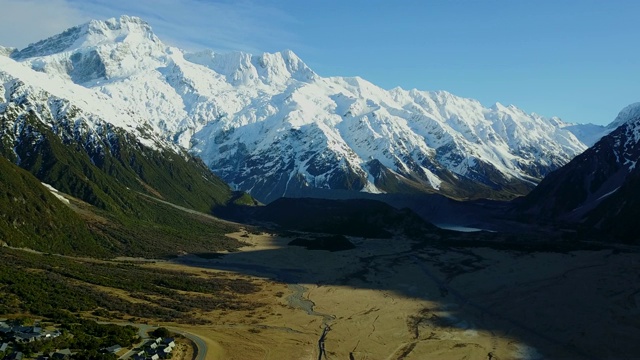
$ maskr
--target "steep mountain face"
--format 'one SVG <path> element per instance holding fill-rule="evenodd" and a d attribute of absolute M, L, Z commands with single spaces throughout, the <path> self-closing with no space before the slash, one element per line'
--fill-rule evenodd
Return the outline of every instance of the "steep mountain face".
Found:
<path fill-rule="evenodd" d="M 116 109 L 103 104 L 94 92 L 33 71 L 6 58 L 0 58 L 0 154 L 33 174 L 40 180 L 102 209 L 144 217 L 144 206 L 131 195 L 140 192 L 164 199 L 173 203 L 206 212 L 210 211 L 212 207 L 224 205 L 233 198 L 232 190 L 225 183 L 210 172 L 206 165 L 176 146 L 157 137 L 143 128 L 128 126 L 126 130 L 113 124 L 119 122 L 126 125 L 127 118 Z"/>
<path fill-rule="evenodd" d="M 525 213 L 545 220 L 579 224 L 584 228 L 595 229 L 625 241 L 639 241 L 640 237 L 635 229 L 638 214 L 640 214 L 640 196 L 637 190 L 640 185 L 640 170 L 637 166 L 640 156 L 640 103 L 636 103 L 622 110 L 611 126 L 617 126 L 612 132 L 605 136 L 593 146 L 560 169 L 548 175 L 519 205 L 519 210 Z"/>
<path fill-rule="evenodd" d="M 488 109 L 475 100 L 457 97 L 448 93 L 398 89 L 384 90 L 360 78 L 320 77 L 291 51 L 272 54 L 252 55 L 241 53 L 219 54 L 209 51 L 190 53 L 164 46 L 143 20 L 124 16 L 106 21 L 92 21 L 18 51 L 5 51 L 12 59 L 48 76 L 64 93 L 62 99 L 83 99 L 83 106 L 106 121 L 157 142 L 171 142 L 198 156 L 217 174 L 237 189 L 248 191 L 260 200 L 268 202 L 284 195 L 303 195 L 317 189 L 333 189 L 395 193 L 435 192 L 458 198 L 508 198 L 528 192 L 542 177 L 566 163 L 607 131 L 601 127 L 567 124 L 559 120 L 526 113 L 515 107 L 496 104 Z M 0 66 L 20 67 L 8 59 L 1 60 Z"/>
<path fill-rule="evenodd" d="M 234 203 L 249 204 L 254 200 L 241 193 L 234 192 L 201 161 L 178 146 L 157 136 L 148 124 L 105 100 L 102 94 L 51 75 L 35 71 L 6 57 L 0 57 L 0 157 L 20 166 L 23 170 L 12 170 L 15 166 L 2 166 L 2 171 L 7 177 L 0 176 L 5 196 L 0 196 L 0 207 L 9 209 L 13 206 L 20 209 L 2 211 L 0 218 L 0 239 L 12 246 L 24 246 L 37 250 L 55 253 L 100 256 L 134 256 L 161 257 L 186 252 L 204 252 L 237 249 L 242 243 L 223 235 L 238 229 L 234 226 L 195 213 L 191 210 L 208 213 Z M 41 182 L 49 184 L 63 193 L 73 196 L 65 205 L 42 188 Z"/>
<path fill-rule="evenodd" d="M 118 22 L 114 19 L 106 21 L 92 21 L 86 24 L 71 28 L 60 34 L 33 44 L 24 49 L 12 52 L 10 56 L 16 60 L 35 59 L 30 62 L 32 67 L 36 70 L 60 75 L 77 83 L 89 83 L 105 79 L 119 78 L 123 79 L 145 69 L 161 65 L 161 59 L 164 54 L 164 46 L 152 32 L 150 27 L 140 19 L 123 16 Z"/>

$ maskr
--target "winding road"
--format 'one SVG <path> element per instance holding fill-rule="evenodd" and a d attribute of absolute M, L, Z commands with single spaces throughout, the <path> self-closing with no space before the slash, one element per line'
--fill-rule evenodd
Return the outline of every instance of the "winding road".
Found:
<path fill-rule="evenodd" d="M 194 360 L 205 360 L 207 354 L 208 348 L 205 342 L 201 338 L 196 335 L 177 328 L 169 327 L 165 327 L 170 331 L 181 335 L 193 341 L 196 347 L 195 351 L 196 353 Z M 138 334 L 141 339 L 140 343 L 133 347 L 135 349 L 143 346 L 150 338 L 148 335 L 149 332 L 158 328 L 160 326 L 154 326 L 146 324 L 139 324 L 127 322 L 109 322 L 99 321 L 100 324 L 112 324 L 122 326 L 133 326 L 138 328 Z M 118 358 L 120 359 L 127 359 L 137 352 L 133 349 Z"/>
<path fill-rule="evenodd" d="M 189 339 L 193 341 L 196 346 L 196 353 L 195 360 L 205 360 L 207 354 L 208 348 L 205 342 L 199 337 L 191 333 L 178 329 L 170 327 L 166 327 L 170 331 L 184 336 Z"/>

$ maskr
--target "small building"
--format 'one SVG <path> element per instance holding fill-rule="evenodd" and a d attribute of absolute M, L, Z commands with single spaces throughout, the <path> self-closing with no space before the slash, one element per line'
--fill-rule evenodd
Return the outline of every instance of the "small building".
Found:
<path fill-rule="evenodd" d="M 106 353 L 107 352 L 110 353 L 115 354 L 123 348 L 121 346 L 116 344 L 116 345 L 111 346 L 104 349 Z"/>
<path fill-rule="evenodd" d="M 160 344 L 163 340 L 163 338 L 161 337 L 159 337 L 155 339 L 156 344 Z"/>
<path fill-rule="evenodd" d="M 175 345 L 174 338 L 165 338 L 162 340 L 162 344 L 166 345 L 173 348 Z"/>
<path fill-rule="evenodd" d="M 8 347 L 8 343 L 2 343 L 0 346 L 0 352 L 4 352 L 6 351 Z"/>
<path fill-rule="evenodd" d="M 15 332 L 18 333 L 31 333 L 33 328 L 28 326 L 15 326 L 11 329 Z"/>
<path fill-rule="evenodd" d="M 34 341 L 42 337 L 40 334 L 30 333 L 24 333 L 20 332 L 15 334 L 13 338 L 15 342 L 20 343 L 29 343 Z"/>
<path fill-rule="evenodd" d="M 151 356 L 150 359 L 153 360 L 157 360 L 161 357 L 157 354 L 155 354 Z"/>

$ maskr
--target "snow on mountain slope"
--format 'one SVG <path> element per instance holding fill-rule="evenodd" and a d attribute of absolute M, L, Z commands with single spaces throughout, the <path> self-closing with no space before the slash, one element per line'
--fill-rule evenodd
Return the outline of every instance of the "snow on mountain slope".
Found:
<path fill-rule="evenodd" d="M 86 24 L 71 28 L 60 34 L 30 45 L 26 48 L 12 53 L 11 57 L 17 60 L 25 60 L 36 70 L 59 75 L 72 80 L 76 83 L 82 83 L 91 86 L 97 82 L 107 80 L 111 81 L 122 80 L 140 71 L 162 65 L 165 54 L 165 47 L 153 33 L 149 25 L 137 18 L 124 16 L 117 20 L 113 19 L 102 21 L 93 20 Z"/>
<path fill-rule="evenodd" d="M 528 195 L 518 203 L 519 211 L 547 221 L 578 224 L 592 235 L 600 236 L 597 241 L 608 240 L 611 236 L 626 241 L 636 241 L 640 239 L 636 230 L 637 218 L 640 208 L 640 196 L 637 190 L 640 185 L 640 167 L 636 166 L 640 158 L 640 102 L 624 108 L 610 127 L 617 125 L 611 132 L 603 137 L 595 144 L 566 165 L 550 174 Z M 594 230 L 603 231 L 597 234 Z M 608 237 L 602 238 L 602 233 Z"/>
<path fill-rule="evenodd" d="M 612 131 L 624 124 L 635 121 L 640 117 L 640 102 L 634 103 L 629 105 L 622 109 L 612 123 L 606 127 Z"/>
<path fill-rule="evenodd" d="M 17 49 L 9 47 L 0 46 L 0 56 L 9 56 L 14 52 L 17 50 Z"/>
<path fill-rule="evenodd" d="M 101 128 L 106 124 L 114 125 L 135 134 L 139 141 L 145 145 L 154 148 L 159 146 L 177 149 L 175 145 L 144 127 L 140 127 L 136 117 L 118 108 L 109 99 L 106 95 L 66 81 L 54 75 L 36 72 L 24 65 L 8 58 L 0 56 L 0 115 L 13 110 L 12 106 L 23 104 L 38 113 L 45 112 L 51 115 L 52 122 L 70 115 L 76 122 L 81 122 L 92 129 Z"/>
<path fill-rule="evenodd" d="M 145 22 L 137 18 L 124 17 L 103 21 L 92 21 L 13 53 L 11 57 L 54 79 L 73 101 L 80 100 L 103 118 L 134 129 L 141 129 L 184 147 L 200 157 L 219 175 L 238 189 L 249 191 L 261 201 L 270 201 L 287 194 L 311 191 L 315 188 L 378 192 L 437 192 L 456 197 L 511 197 L 525 193 L 546 174 L 564 164 L 587 148 L 583 141 L 594 141 L 599 130 L 526 113 L 514 106 L 483 107 L 478 101 L 458 97 L 443 91 L 433 92 L 399 89 L 385 90 L 361 78 L 320 77 L 291 51 L 258 55 L 241 53 L 219 54 L 209 51 L 190 53 L 163 45 Z"/>
<path fill-rule="evenodd" d="M 614 128 L 609 125 L 605 127 L 600 125 L 590 124 L 570 124 L 564 123 L 560 125 L 573 134 L 582 142 L 588 147 L 592 146 L 605 135 L 612 131 Z"/>

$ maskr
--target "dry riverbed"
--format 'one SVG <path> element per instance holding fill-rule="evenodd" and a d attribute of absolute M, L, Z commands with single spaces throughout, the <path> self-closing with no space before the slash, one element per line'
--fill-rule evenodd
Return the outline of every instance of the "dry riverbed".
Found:
<path fill-rule="evenodd" d="M 262 305 L 252 311 L 214 311 L 198 315 L 212 322 L 206 325 L 177 326 L 202 338 L 208 345 L 208 359 L 319 359 L 318 341 L 326 325 L 330 327 L 324 342 L 327 359 L 512 359 L 628 357 L 640 353 L 636 340 L 640 337 L 640 291 L 637 287 L 640 271 L 640 258 L 637 253 L 607 250 L 560 253 L 499 251 L 486 248 L 465 249 L 433 247 L 412 250 L 411 242 L 404 239 L 382 240 L 351 239 L 357 249 L 335 252 L 321 251 L 286 245 L 292 238 L 280 238 L 265 234 L 236 233 L 232 235 L 252 245 L 219 258 L 206 258 L 188 254 L 170 262 L 158 262 L 145 265 L 189 271 L 216 271 L 234 277 L 249 277 L 261 285 L 263 291 L 245 296 Z"/>

